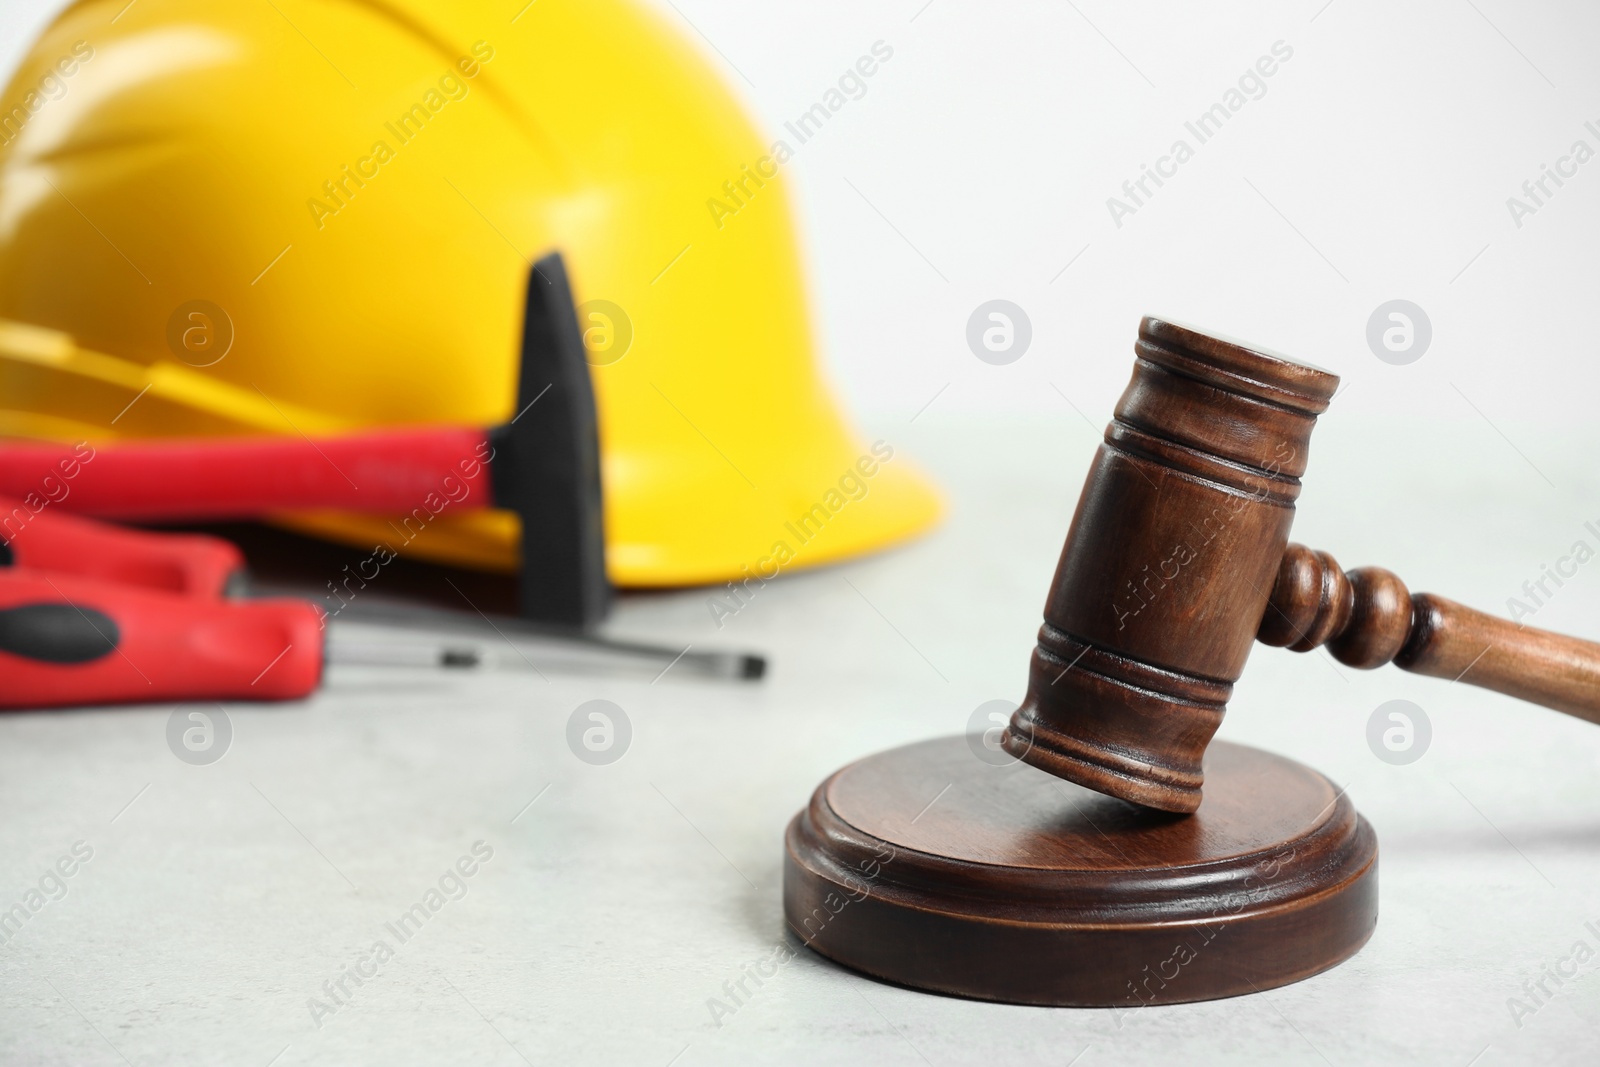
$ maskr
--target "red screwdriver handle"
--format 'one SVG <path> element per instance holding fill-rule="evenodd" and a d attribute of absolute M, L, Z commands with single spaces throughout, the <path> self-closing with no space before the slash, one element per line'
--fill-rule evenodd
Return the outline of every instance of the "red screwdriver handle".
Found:
<path fill-rule="evenodd" d="M 0 708 L 32 708 L 182 700 L 283 700 L 304 697 L 318 686 L 323 660 L 322 615 L 310 602 L 290 599 L 249 601 L 207 600 L 43 571 L 0 571 Z"/>
<path fill-rule="evenodd" d="M 220 597 L 245 570 L 245 560 L 236 546 L 222 539 L 200 534 L 167 534 L 130 529 L 77 516 L 37 499 L 28 501 L 0 498 L 0 565 L 63 572 L 91 578 L 194 596 Z"/>
<path fill-rule="evenodd" d="M 444 501 L 461 508 L 492 507 L 487 464 L 495 452 L 484 429 L 457 427 L 422 427 L 364 432 L 317 439 L 293 436 L 122 441 L 95 447 L 91 459 L 72 462 L 75 450 L 65 445 L 9 442 L 0 448 L 0 493 L 27 498 L 46 478 L 67 488 L 57 507 L 102 518 L 149 519 L 257 518 L 283 511 L 324 508 L 380 513 L 407 513 L 424 506 L 436 514 Z M 69 482 L 56 475 L 70 466 L 76 473 Z"/>

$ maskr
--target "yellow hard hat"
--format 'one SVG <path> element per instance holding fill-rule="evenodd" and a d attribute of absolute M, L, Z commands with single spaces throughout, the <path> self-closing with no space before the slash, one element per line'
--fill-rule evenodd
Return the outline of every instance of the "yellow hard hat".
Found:
<path fill-rule="evenodd" d="M 783 169 L 790 145 L 763 142 L 708 65 L 653 13 L 627 0 L 540 0 L 525 7 L 486 0 L 276 0 L 269 4 L 182 0 L 86 0 L 74 4 L 35 42 L 0 104 L 0 436 L 66 441 L 197 435 L 320 434 L 400 424 L 498 424 L 513 415 L 524 292 L 531 263 L 551 250 L 564 255 L 588 348 L 600 426 L 608 574 L 618 585 L 653 586 L 717 581 L 836 560 L 915 535 L 938 517 L 930 485 L 889 442 L 866 443 L 848 428 L 818 373 Z M 404 551 L 447 562 L 502 570 L 517 566 L 516 517 L 484 510 L 446 514 Z M 287 525 L 366 547 L 389 536 L 384 517 L 326 512 L 281 517 Z"/>

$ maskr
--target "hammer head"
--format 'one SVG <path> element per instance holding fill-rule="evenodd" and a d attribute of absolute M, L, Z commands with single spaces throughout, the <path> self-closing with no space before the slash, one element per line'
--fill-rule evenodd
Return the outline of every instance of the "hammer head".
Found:
<path fill-rule="evenodd" d="M 1202 758 L 1257 633 L 1287 540 L 1316 416 L 1325 410 L 1339 382 L 1335 374 L 1148 316 L 1140 326 L 1134 371 L 1091 467 L 1053 579 L 1031 665 L 1028 695 L 1013 716 L 1002 744 L 1012 755 L 1068 780 L 1134 803 L 1172 812 L 1192 812 L 1201 804 Z"/>
<path fill-rule="evenodd" d="M 495 506 L 516 512 L 521 526 L 520 602 L 523 618 L 560 627 L 592 628 L 604 620 L 613 598 L 606 571 L 597 411 L 584 344 L 565 265 L 560 253 L 551 253 L 533 265 L 528 281 L 516 411 L 510 421 L 489 431 L 495 457 L 489 466 Z"/>

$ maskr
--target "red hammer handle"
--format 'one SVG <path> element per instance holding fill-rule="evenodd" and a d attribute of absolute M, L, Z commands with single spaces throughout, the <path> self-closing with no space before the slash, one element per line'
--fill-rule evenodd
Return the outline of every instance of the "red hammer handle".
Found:
<path fill-rule="evenodd" d="M 382 513 L 411 511 L 433 497 L 472 507 L 492 507 L 487 463 L 494 453 L 484 429 L 457 427 L 432 427 L 350 434 L 316 439 L 294 436 L 133 441 L 90 448 L 48 444 L 10 444 L 0 447 L 0 493 L 28 501 L 54 500 L 54 506 L 88 515 L 135 520 L 258 518 L 274 512 L 326 508 Z"/>

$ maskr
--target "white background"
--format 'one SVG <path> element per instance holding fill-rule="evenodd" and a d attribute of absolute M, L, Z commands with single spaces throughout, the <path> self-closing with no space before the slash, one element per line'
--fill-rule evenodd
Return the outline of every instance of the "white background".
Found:
<path fill-rule="evenodd" d="M 1593 60 L 1600 8 L 1578 3 L 1513 4 L 1500 0 L 1166 3 L 924 1 L 764 3 L 656 0 L 741 93 L 764 131 L 776 137 L 881 38 L 895 56 L 790 164 L 832 373 L 858 413 L 914 413 L 946 383 L 955 383 L 927 413 L 1060 411 L 1053 381 L 1098 421 L 1125 380 L 1138 316 L 1163 312 L 1334 369 L 1352 383 L 1344 414 L 1478 419 L 1451 382 L 1508 432 L 1537 461 L 1545 438 L 1589 415 L 1597 375 L 1594 340 L 1574 314 L 1593 298 L 1599 267 L 1590 247 L 1600 203 L 1600 160 L 1587 167 L 1519 231 L 1504 202 L 1582 136 L 1584 119 L 1600 119 L 1600 75 Z M 1115 228 L 1105 204 L 1280 39 L 1295 55 L 1139 214 Z M 1018 302 L 1034 320 L 1034 347 L 1018 364 L 996 369 L 977 362 L 963 343 L 967 314 L 995 296 Z M 1434 322 L 1433 347 L 1416 366 L 1381 365 L 1365 346 L 1365 322 L 1376 305 L 1398 296 L 1421 304 Z M 9 0 L 0 9 L 0 71 L 8 71 L 60 4 Z"/>

